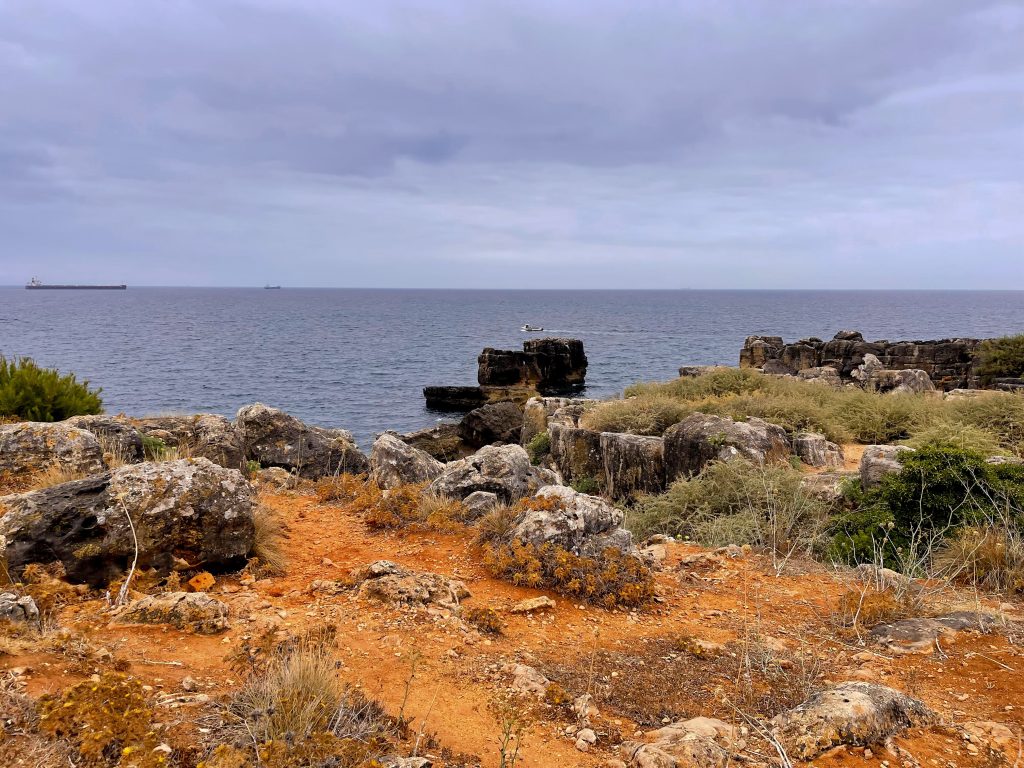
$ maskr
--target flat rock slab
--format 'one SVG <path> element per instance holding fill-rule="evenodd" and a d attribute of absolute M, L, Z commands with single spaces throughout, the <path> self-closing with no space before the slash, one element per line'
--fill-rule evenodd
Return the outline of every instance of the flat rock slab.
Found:
<path fill-rule="evenodd" d="M 215 634 L 228 629 L 229 608 L 222 602 L 204 593 L 173 592 L 157 595 L 147 596 L 128 605 L 119 612 L 114 620 L 114 624 L 167 624 L 182 630 L 202 634 Z"/>
<path fill-rule="evenodd" d="M 928 618 L 913 618 L 876 626 L 869 633 L 874 641 L 884 646 L 891 652 L 899 654 L 928 653 L 932 651 L 940 638 L 951 638 L 961 632 L 970 630 L 987 633 L 996 625 L 997 619 L 990 615 L 978 612 L 962 611 L 940 617 Z"/>
<path fill-rule="evenodd" d="M 556 608 L 556 602 L 547 596 L 539 596 L 539 597 L 523 600 L 519 602 L 510 609 L 510 613 L 517 614 L 527 614 Z"/>

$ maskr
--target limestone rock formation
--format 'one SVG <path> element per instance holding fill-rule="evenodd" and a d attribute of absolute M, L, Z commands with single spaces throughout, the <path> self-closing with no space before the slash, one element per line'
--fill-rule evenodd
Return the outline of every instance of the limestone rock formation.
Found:
<path fill-rule="evenodd" d="M 69 418 L 64 423 L 93 433 L 101 442 L 102 446 L 113 453 L 123 463 L 137 463 L 143 461 L 145 457 L 141 432 L 125 418 L 105 415 L 83 415 Z"/>
<path fill-rule="evenodd" d="M 805 464 L 812 467 L 841 467 L 844 462 L 844 455 L 841 447 L 835 443 L 827 440 L 824 435 L 816 433 L 800 433 L 794 437 L 792 444 L 794 453 Z"/>
<path fill-rule="evenodd" d="M 688 721 L 676 722 L 646 734 L 647 742 L 625 741 L 621 747 L 629 766 L 637 768 L 723 768 L 731 764 L 729 751 L 721 744 L 732 745 L 736 730 L 724 722 L 705 718 L 694 718 Z"/>
<path fill-rule="evenodd" d="M 482 386 L 524 386 L 533 388 L 542 395 L 557 394 L 582 387 L 585 381 L 587 361 L 582 342 L 577 339 L 556 338 L 528 339 L 520 351 L 485 348 L 478 359 L 478 383 Z"/>
<path fill-rule="evenodd" d="M 530 510 L 513 530 L 513 537 L 525 543 L 539 546 L 548 543 L 578 554 L 599 554 L 604 548 L 613 547 L 629 553 L 633 549 L 631 534 L 620 527 L 624 520 L 624 513 L 600 497 L 579 493 L 568 487 L 555 485 L 542 488 L 536 493 L 539 498 L 556 499 L 559 503 L 558 508 L 549 510 Z"/>
<path fill-rule="evenodd" d="M 464 444 L 459 434 L 457 423 L 443 422 L 431 427 L 399 435 L 403 441 L 442 462 L 454 461 L 472 453 L 472 449 Z"/>
<path fill-rule="evenodd" d="M 791 757 L 809 761 L 832 747 L 843 745 L 859 745 L 868 746 L 882 742 L 910 727 L 929 724 L 936 720 L 936 715 L 920 701 L 886 686 L 864 682 L 846 682 L 816 694 L 798 707 L 778 715 L 772 722 L 775 733 Z"/>
<path fill-rule="evenodd" d="M 323 428 L 308 425 L 281 410 L 258 403 L 242 407 L 238 412 L 235 422 L 241 434 L 247 458 L 256 461 L 262 466 L 279 466 L 304 477 L 313 479 L 345 472 L 357 474 L 369 471 L 369 461 L 358 449 L 348 430 Z"/>
<path fill-rule="evenodd" d="M 241 562 L 251 548 L 254 534 L 253 521 L 254 490 L 238 470 L 225 469 L 204 458 L 133 465 L 29 493 L 0 497 L 0 536 L 6 537 L 8 566 L 16 570 L 30 563 L 62 562 L 69 579 L 102 586 L 128 568 L 138 548 L 138 569 L 155 568 L 166 574 L 176 561 L 209 565 Z"/>
<path fill-rule="evenodd" d="M 224 603 L 204 593 L 172 592 L 147 596 L 129 604 L 118 612 L 114 620 L 114 624 L 167 624 L 182 630 L 193 632 L 197 634 L 216 634 L 229 628 L 229 609 Z"/>
<path fill-rule="evenodd" d="M 372 447 L 369 462 L 371 478 L 382 488 L 393 488 L 406 483 L 430 482 L 443 472 L 444 465 L 425 452 L 411 446 L 392 433 L 383 433 L 377 438 Z"/>
<path fill-rule="evenodd" d="M 461 581 L 451 579 L 437 574 L 413 571 L 386 560 L 380 560 L 352 572 L 352 581 L 360 584 L 358 595 L 392 603 L 420 605 L 435 604 L 450 608 L 457 607 L 460 601 L 470 596 L 470 592 Z"/>
<path fill-rule="evenodd" d="M 791 452 L 790 442 L 783 428 L 754 417 L 749 418 L 746 422 L 736 422 L 726 417 L 698 413 L 694 413 L 665 432 L 665 470 L 668 483 L 679 477 L 689 477 L 697 474 L 711 461 L 728 461 L 738 457 L 759 464 L 786 460 Z"/>
<path fill-rule="evenodd" d="M 465 443 L 477 448 L 496 443 L 518 443 L 523 425 L 523 412 L 517 404 L 510 402 L 501 403 L 489 403 L 473 410 L 464 416 L 459 425 L 459 434 Z"/>
<path fill-rule="evenodd" d="M 572 400 L 565 397 L 533 397 L 525 404 L 523 412 L 523 424 L 519 439 L 520 443 L 525 446 L 538 434 L 548 430 L 549 419 L 561 408 L 570 404 Z"/>
<path fill-rule="evenodd" d="M 660 492 L 665 486 L 665 466 L 664 461 L 665 441 L 658 437 L 606 432 L 600 434 L 600 448 L 603 465 L 604 491 L 614 499 L 630 498 L 639 494 Z"/>
<path fill-rule="evenodd" d="M 52 465 L 56 465 L 69 472 L 93 473 L 105 471 L 106 467 L 99 442 L 93 433 L 64 422 L 22 422 L 0 426 L 0 473 L 20 474 L 43 470 Z"/>
<path fill-rule="evenodd" d="M 20 624 L 39 622 L 39 611 L 32 597 L 26 595 L 21 596 L 8 592 L 0 593 L 0 623 L 7 622 Z"/>
<path fill-rule="evenodd" d="M 476 520 L 485 515 L 501 502 L 496 493 L 481 491 L 475 491 L 464 498 L 463 502 L 468 511 L 468 520 Z"/>
<path fill-rule="evenodd" d="M 462 500 L 477 491 L 494 493 L 502 502 L 511 503 L 534 492 L 551 481 L 552 473 L 532 465 L 524 448 L 518 445 L 487 446 L 467 458 L 449 463 L 427 489 L 431 492 Z"/>
<path fill-rule="evenodd" d="M 135 426 L 145 435 L 158 438 L 169 447 L 179 447 L 182 457 L 205 458 L 227 468 L 236 469 L 241 467 L 245 459 L 242 437 L 234 424 L 223 416 L 212 414 L 200 414 L 191 416 L 158 416 L 135 420 Z"/>
<path fill-rule="evenodd" d="M 902 468 L 900 456 L 914 450 L 905 446 L 883 445 L 870 445 L 865 448 L 860 463 L 860 475 L 862 487 L 868 489 L 878 484 L 885 475 L 899 472 Z"/>
<path fill-rule="evenodd" d="M 918 653 L 932 653 L 939 638 L 948 639 L 964 631 L 987 632 L 999 623 L 997 618 L 988 614 L 971 611 L 957 611 L 946 615 L 933 618 L 910 618 L 874 626 L 869 634 L 875 642 L 885 646 L 889 651 L 897 654 Z"/>
<path fill-rule="evenodd" d="M 594 401 L 576 401 L 557 410 L 548 420 L 548 429 L 550 436 L 552 460 L 565 481 L 571 483 L 588 479 L 594 481 L 598 487 L 604 487 L 604 465 L 600 442 L 600 433 L 580 426 L 580 419 Z"/>

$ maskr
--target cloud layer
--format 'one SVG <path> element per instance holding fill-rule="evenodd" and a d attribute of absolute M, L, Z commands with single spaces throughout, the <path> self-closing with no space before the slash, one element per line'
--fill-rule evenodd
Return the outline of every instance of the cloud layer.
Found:
<path fill-rule="evenodd" d="M 0 14 L 0 283 L 97 277 L 153 284 L 248 284 L 502 287 L 1024 287 L 1024 165 L 1024 7 L 1018 2 L 919 0 L 632 2 L 613 0 L 337 3 L 312 0 L 184 0 L 166 3 L 6 0 Z"/>

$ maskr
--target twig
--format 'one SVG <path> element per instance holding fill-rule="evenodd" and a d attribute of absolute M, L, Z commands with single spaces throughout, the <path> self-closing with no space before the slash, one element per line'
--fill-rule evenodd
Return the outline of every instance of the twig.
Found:
<path fill-rule="evenodd" d="M 119 591 L 115 604 L 117 606 L 123 605 L 127 597 L 129 588 L 137 565 L 139 550 L 137 535 L 134 525 L 122 496 L 119 500 L 129 525 L 132 534 L 134 546 L 134 556 L 132 564 L 128 574 Z"/>
<path fill-rule="evenodd" d="M 148 665 L 157 665 L 179 667 L 185 667 L 184 663 L 177 661 L 166 661 L 150 660 L 143 655 L 140 659 L 141 662 Z"/>
<path fill-rule="evenodd" d="M 1008 671 L 1016 673 L 1017 670 L 985 654 L 977 652 L 971 652 L 965 655 L 968 657 L 973 656 L 977 656 L 987 660 Z"/>
<path fill-rule="evenodd" d="M 420 725 L 412 754 L 413 757 L 418 756 L 418 751 L 421 740 L 424 733 L 427 721 L 432 711 L 440 689 L 440 683 L 436 688 L 430 703 Z"/>

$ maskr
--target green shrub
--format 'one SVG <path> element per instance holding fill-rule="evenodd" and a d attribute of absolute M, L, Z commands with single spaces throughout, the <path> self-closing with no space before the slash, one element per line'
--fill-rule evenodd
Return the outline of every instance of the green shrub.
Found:
<path fill-rule="evenodd" d="M 0 355 L 0 417 L 16 417 L 24 420 L 49 422 L 62 420 L 75 416 L 101 413 L 102 408 L 101 389 L 91 390 L 87 382 L 78 382 L 74 374 L 62 374 L 54 369 L 42 369 L 27 357 L 9 361 Z"/>
<path fill-rule="evenodd" d="M 162 439 L 148 435 L 143 434 L 141 438 L 144 454 L 147 460 L 156 461 L 162 460 L 168 452 L 168 447 Z"/>
<path fill-rule="evenodd" d="M 547 431 L 543 431 L 534 436 L 529 442 L 526 447 L 532 464 L 537 465 L 550 453 L 551 445 L 550 433 Z"/>
<path fill-rule="evenodd" d="M 997 436 L 990 431 L 966 423 L 941 421 L 931 426 L 915 432 L 912 438 L 903 441 L 904 444 L 915 449 L 921 449 L 927 447 L 940 447 L 968 450 L 987 457 L 1001 454 L 1003 447 Z"/>
<path fill-rule="evenodd" d="M 828 504 L 803 488 L 800 473 L 787 466 L 758 466 L 744 460 L 710 464 L 696 477 L 676 480 L 665 493 L 641 497 L 628 515 L 627 526 L 641 539 L 653 533 L 666 533 L 684 537 L 706 546 L 721 546 L 729 544 L 749 544 L 776 554 L 811 553 L 821 542 L 828 516 Z"/>
<path fill-rule="evenodd" d="M 581 426 L 599 432 L 627 432 L 640 435 L 662 435 L 666 429 L 682 420 L 697 409 L 691 405 L 664 395 L 641 395 L 621 400 L 612 400 L 601 404 L 587 412 L 581 419 Z"/>
<path fill-rule="evenodd" d="M 991 434 L 1006 451 L 1024 457 L 1024 395 L 992 392 L 960 400 L 952 400 L 946 404 L 952 418 Z"/>
<path fill-rule="evenodd" d="M 586 476 L 575 479 L 570 485 L 576 492 L 591 495 L 597 495 L 601 492 L 601 487 L 598 480 L 590 476 Z"/>
<path fill-rule="evenodd" d="M 1024 334 L 987 340 L 982 343 L 977 354 L 975 369 L 983 384 L 990 384 L 994 379 L 1006 377 L 1015 378 L 1024 376 Z"/>

